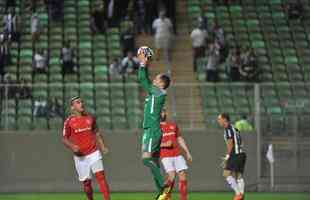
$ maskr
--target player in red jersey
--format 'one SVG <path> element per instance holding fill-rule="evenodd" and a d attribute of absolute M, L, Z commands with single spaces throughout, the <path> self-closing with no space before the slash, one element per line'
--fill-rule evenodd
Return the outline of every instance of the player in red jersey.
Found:
<path fill-rule="evenodd" d="M 100 190 L 103 194 L 104 200 L 110 200 L 110 196 L 109 187 L 106 180 L 102 160 L 102 153 L 105 154 L 109 151 L 108 150 L 105 144 L 102 136 L 97 126 L 95 117 L 87 113 L 84 107 L 84 105 L 80 97 L 73 97 L 71 100 L 71 105 L 72 115 L 68 117 L 64 123 L 63 136 L 62 140 L 65 146 L 73 151 L 76 170 L 78 174 L 79 178 L 83 185 L 85 193 L 86 193 L 88 200 L 93 200 L 93 191 L 91 181 L 91 177 L 93 173 L 96 178 L 99 185 Z"/>
<path fill-rule="evenodd" d="M 187 173 L 186 171 L 188 168 L 187 164 L 180 150 L 184 150 L 185 156 L 188 162 L 192 162 L 192 157 L 184 139 L 181 135 L 179 129 L 175 123 L 167 121 L 167 113 L 164 109 L 161 114 L 161 124 L 160 124 L 163 134 L 161 144 L 160 157 L 164 168 L 167 174 L 167 184 L 171 188 L 170 193 L 166 199 L 167 200 L 171 199 L 171 192 L 174 186 L 176 175 L 178 175 L 179 181 L 180 200 L 187 200 Z"/>

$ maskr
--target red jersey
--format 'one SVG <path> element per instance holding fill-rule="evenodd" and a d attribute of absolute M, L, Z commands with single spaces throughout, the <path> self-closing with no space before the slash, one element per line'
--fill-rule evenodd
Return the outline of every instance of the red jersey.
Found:
<path fill-rule="evenodd" d="M 92 116 L 88 114 L 80 116 L 75 116 L 73 115 L 68 118 L 67 119 L 64 123 L 63 136 L 64 137 L 68 139 L 74 144 L 78 146 L 82 155 L 88 155 L 94 152 L 98 149 L 96 141 L 96 136 L 97 128 L 96 121 L 95 117 Z"/>
<path fill-rule="evenodd" d="M 161 142 L 166 142 L 170 140 L 173 142 L 173 147 L 171 148 L 165 148 L 163 146 L 160 150 L 160 156 L 161 158 L 166 157 L 175 157 L 180 155 L 181 153 L 177 140 L 177 139 L 180 135 L 179 129 L 175 123 L 171 122 L 161 122 L 160 126 L 163 134 Z"/>

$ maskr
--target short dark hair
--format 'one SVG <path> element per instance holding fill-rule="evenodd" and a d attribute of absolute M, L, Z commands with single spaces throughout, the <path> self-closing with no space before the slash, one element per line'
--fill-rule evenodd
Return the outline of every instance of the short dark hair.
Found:
<path fill-rule="evenodd" d="M 162 76 L 161 74 L 161 79 L 164 83 L 164 85 L 163 89 L 167 89 L 169 86 L 171 81 L 169 76 L 165 74 L 163 74 Z"/>
<path fill-rule="evenodd" d="M 228 113 L 222 113 L 221 116 L 221 118 L 225 119 L 229 122 L 230 121 L 230 117 Z"/>

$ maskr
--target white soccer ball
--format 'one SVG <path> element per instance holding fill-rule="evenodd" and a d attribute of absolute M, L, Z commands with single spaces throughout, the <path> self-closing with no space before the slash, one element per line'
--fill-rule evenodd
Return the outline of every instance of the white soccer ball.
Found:
<path fill-rule="evenodd" d="M 143 54 L 149 59 L 151 59 L 153 57 L 154 53 L 152 49 L 146 46 L 142 46 L 138 49 L 137 54 L 138 55 Z"/>

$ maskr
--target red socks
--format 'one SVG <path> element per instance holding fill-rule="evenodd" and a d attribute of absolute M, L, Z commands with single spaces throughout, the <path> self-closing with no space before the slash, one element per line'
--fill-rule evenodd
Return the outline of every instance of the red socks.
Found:
<path fill-rule="evenodd" d="M 187 200 L 187 181 L 179 181 L 179 186 L 180 196 L 180 200 Z"/>
<path fill-rule="evenodd" d="M 87 180 L 83 181 L 84 192 L 86 193 L 87 197 L 88 200 L 93 200 L 93 191 L 91 183 L 91 180 Z"/>
<path fill-rule="evenodd" d="M 104 171 L 100 171 L 100 172 L 95 173 L 96 178 L 99 185 L 100 190 L 103 194 L 105 200 L 110 200 L 110 194 L 109 187 L 106 180 L 105 176 Z"/>

